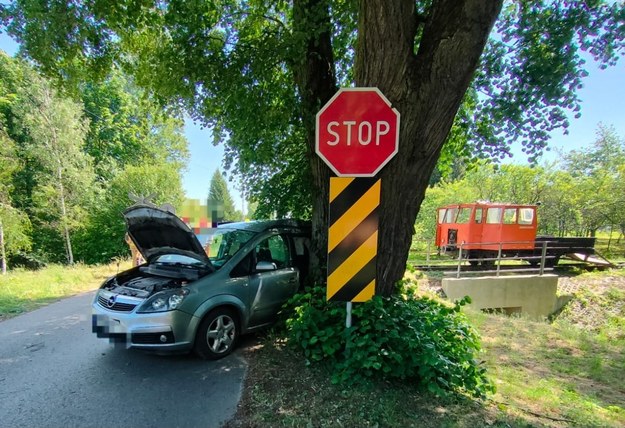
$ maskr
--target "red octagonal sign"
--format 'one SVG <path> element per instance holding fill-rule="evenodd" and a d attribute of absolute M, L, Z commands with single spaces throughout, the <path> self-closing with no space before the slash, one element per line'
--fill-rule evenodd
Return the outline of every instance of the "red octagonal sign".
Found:
<path fill-rule="evenodd" d="M 341 88 L 316 115 L 316 152 L 338 176 L 363 177 L 371 177 L 376 175 L 398 151 L 399 127 L 400 114 L 377 88 Z"/>

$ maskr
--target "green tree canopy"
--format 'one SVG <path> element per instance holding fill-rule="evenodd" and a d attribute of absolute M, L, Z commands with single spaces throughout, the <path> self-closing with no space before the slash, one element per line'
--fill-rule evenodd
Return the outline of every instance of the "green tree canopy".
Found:
<path fill-rule="evenodd" d="M 446 140 L 456 153 L 506 157 L 511 142 L 519 141 L 532 160 L 546 145 L 549 131 L 568 126 L 566 111 L 579 112 L 579 102 L 576 93 L 585 74 L 582 50 L 603 66 L 614 64 L 623 49 L 625 7 L 622 2 L 586 1 L 557 2 L 509 2 L 473 0 L 393 1 L 295 0 L 291 2 L 238 2 L 227 0 L 212 2 L 70 2 L 17 0 L 1 7 L 0 16 L 9 32 L 22 43 L 22 52 L 35 60 L 45 72 L 65 82 L 106 74 L 113 63 L 134 74 L 138 84 L 151 89 L 162 102 L 187 109 L 195 119 L 213 127 L 226 143 L 229 165 L 243 175 L 253 198 L 279 212 L 290 212 L 291 199 L 307 202 L 302 210 L 313 208 L 314 256 L 324 259 L 327 226 L 328 168 L 314 154 L 314 115 L 341 85 L 374 86 L 380 89 L 402 114 L 399 155 L 381 172 L 383 193 L 378 265 L 381 291 L 387 295 L 404 272 L 412 224 Z M 281 192 L 267 192 L 268 184 L 280 186 Z"/>
<path fill-rule="evenodd" d="M 91 157 L 83 151 L 88 124 L 82 113 L 82 106 L 67 98 L 61 97 L 49 83 L 32 72 L 25 71 L 24 77 L 17 89 L 13 113 L 19 131 L 26 136 L 21 147 L 24 157 L 37 167 L 31 170 L 33 182 L 30 196 L 39 218 L 42 222 L 41 226 L 57 230 L 62 236 L 65 248 L 67 262 L 72 264 L 74 260 L 70 233 L 78 227 L 85 214 L 84 208 L 95 190 Z"/>
<path fill-rule="evenodd" d="M 88 263 L 102 263 L 110 261 L 113 257 L 126 256 L 130 251 L 124 239 L 126 228 L 122 216 L 122 212 L 135 202 L 129 198 L 129 194 L 141 196 L 155 195 L 152 202 L 158 205 L 166 203 L 171 204 L 175 207 L 180 205 L 184 197 L 179 169 L 175 164 L 169 163 L 158 164 L 128 165 L 110 181 L 97 206 L 93 208 L 91 214 L 85 221 L 84 227 L 79 231 L 77 238 L 77 258 Z"/>
<path fill-rule="evenodd" d="M 613 128 L 600 124 L 597 133 L 597 138 L 593 143 L 584 149 L 571 151 L 564 158 L 564 164 L 566 169 L 575 180 L 578 193 L 575 198 L 582 212 L 583 228 L 593 236 L 598 229 L 606 225 L 620 225 L 625 223 L 623 212 L 623 202 L 625 202 L 625 195 L 623 191 L 623 178 L 622 171 L 625 164 L 625 141 L 618 136 Z"/>
<path fill-rule="evenodd" d="M 187 143 L 182 132 L 182 121 L 161 108 L 118 70 L 98 83 L 82 83 L 74 95 L 79 101 L 74 101 L 57 91 L 25 62 L 0 54 L 0 201 L 3 205 L 2 217 L 7 255 L 29 250 L 31 241 L 36 258 L 53 261 L 71 261 L 75 252 L 78 259 L 90 262 L 107 262 L 112 257 L 128 253 L 123 241 L 124 227 L 121 211 L 133 202 L 127 196 L 128 191 L 145 195 L 152 194 L 159 185 L 164 187 L 156 192 L 162 202 L 177 203 L 182 197 L 181 172 L 188 156 Z"/>
<path fill-rule="evenodd" d="M 182 132 L 183 121 L 171 112 L 165 111 L 133 84 L 132 80 L 118 70 L 113 70 L 110 75 L 100 82 L 86 82 L 80 85 L 78 94 L 84 105 L 84 110 L 90 125 L 86 140 L 85 150 L 93 159 L 98 176 L 105 180 L 109 179 L 126 166 L 147 163 L 157 164 L 165 162 L 177 164 L 180 169 L 186 164 L 188 157 L 187 142 Z"/>
<path fill-rule="evenodd" d="M 13 187 L 13 180 L 15 172 L 21 168 L 21 163 L 17 155 L 16 145 L 8 136 L 5 129 L 3 116 L 0 112 L 0 261 L 2 274 L 6 273 L 8 256 L 15 254 L 23 250 L 29 250 L 31 245 L 31 240 L 29 235 L 30 227 L 30 222 L 26 214 L 13 206 L 11 194 Z M 0 83 L 0 104 L 3 96 L 1 81 Z"/>

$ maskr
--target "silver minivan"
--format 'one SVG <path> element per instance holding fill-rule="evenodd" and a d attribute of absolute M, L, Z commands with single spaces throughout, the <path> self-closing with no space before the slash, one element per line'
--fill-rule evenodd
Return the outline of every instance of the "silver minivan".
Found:
<path fill-rule="evenodd" d="M 307 272 L 311 229 L 310 223 L 296 220 L 258 221 L 226 224 L 212 229 L 203 246 L 189 227 L 173 213 L 150 206 L 140 205 L 129 208 L 124 214 L 129 235 L 145 260 L 143 264 L 109 278 L 99 287 L 92 305 L 93 333 L 116 342 L 122 342 L 128 347 L 159 352 L 194 351 L 202 358 L 211 359 L 221 358 L 232 352 L 240 335 L 262 328 L 273 323 L 280 308 L 299 288 Z"/>

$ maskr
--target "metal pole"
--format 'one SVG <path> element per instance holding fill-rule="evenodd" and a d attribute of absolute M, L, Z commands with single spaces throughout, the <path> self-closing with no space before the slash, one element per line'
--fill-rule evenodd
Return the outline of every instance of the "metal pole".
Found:
<path fill-rule="evenodd" d="M 426 264 L 429 269 L 430 266 L 430 256 L 431 242 L 429 239 L 427 242 L 427 249 L 426 260 Z"/>
<path fill-rule="evenodd" d="M 346 328 L 350 328 L 352 325 L 352 303 L 351 301 L 346 303 Z"/>
<path fill-rule="evenodd" d="M 460 244 L 458 258 L 457 277 L 458 279 L 460 276 L 461 267 L 462 255 L 462 245 L 464 244 Z"/>
<path fill-rule="evenodd" d="M 546 259 L 547 241 L 543 241 L 542 246 L 541 262 L 540 266 L 540 270 L 539 275 L 543 275 L 544 273 L 544 271 Z"/>
<path fill-rule="evenodd" d="M 497 260 L 497 265 L 496 276 L 498 277 L 500 274 L 500 268 L 502 249 L 502 244 L 500 241 L 499 246 Z"/>

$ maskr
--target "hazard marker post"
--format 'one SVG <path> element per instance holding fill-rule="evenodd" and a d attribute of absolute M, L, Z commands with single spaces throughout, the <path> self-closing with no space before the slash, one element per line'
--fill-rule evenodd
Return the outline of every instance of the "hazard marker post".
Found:
<path fill-rule="evenodd" d="M 364 302 L 371 299 L 375 293 L 376 281 L 376 266 L 378 239 L 378 212 L 381 195 L 381 180 L 375 177 L 398 151 L 400 114 L 377 88 L 341 88 L 316 115 L 316 152 L 337 176 L 330 178 L 329 206 L 327 300 L 347 302 L 347 313 L 346 326 L 351 327 L 351 302 Z"/>

